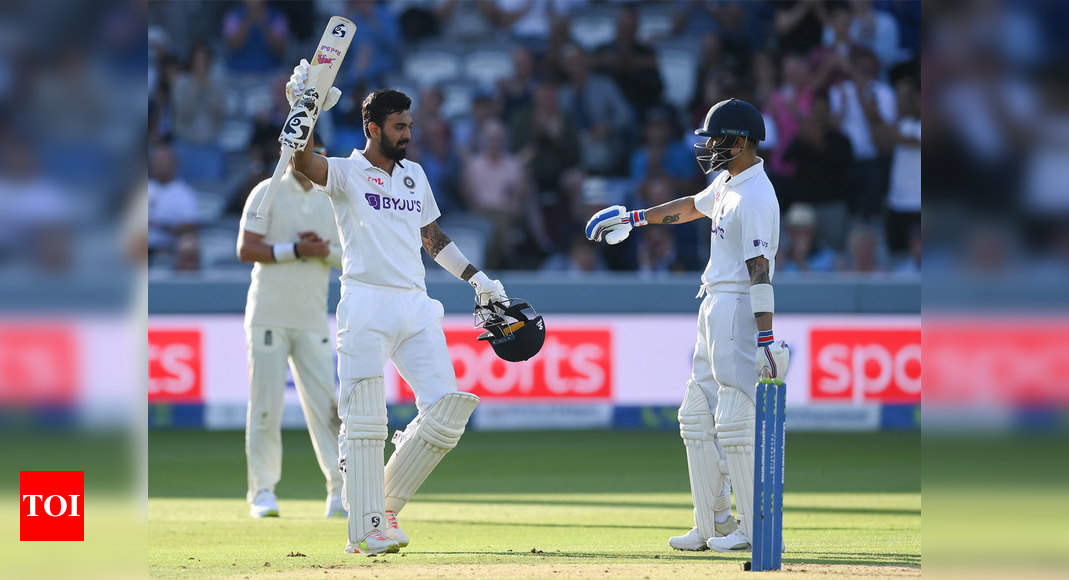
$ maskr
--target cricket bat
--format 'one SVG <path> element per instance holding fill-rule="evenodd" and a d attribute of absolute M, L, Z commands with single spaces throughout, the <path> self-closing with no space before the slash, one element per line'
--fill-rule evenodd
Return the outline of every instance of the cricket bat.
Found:
<path fill-rule="evenodd" d="M 307 144 L 327 95 L 332 86 L 356 31 L 356 25 L 348 19 L 335 15 L 328 22 L 312 59 L 307 83 L 302 97 L 295 102 L 288 115 L 279 138 L 281 146 L 281 156 L 275 168 L 267 189 L 256 209 L 256 217 L 262 219 L 270 206 L 274 192 L 292 157 L 297 150 L 302 150 Z"/>

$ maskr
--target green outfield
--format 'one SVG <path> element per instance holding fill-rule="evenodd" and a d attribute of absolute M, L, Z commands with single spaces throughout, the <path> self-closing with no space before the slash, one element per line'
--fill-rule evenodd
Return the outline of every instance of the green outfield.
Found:
<path fill-rule="evenodd" d="M 674 552 L 665 544 L 668 536 L 684 532 L 693 525 L 684 452 L 678 434 L 667 432 L 469 432 L 398 518 L 413 543 L 399 554 L 371 557 L 345 554 L 346 522 L 322 519 L 324 488 L 306 432 L 284 432 L 284 477 L 278 488 L 282 518 L 253 521 L 246 513 L 243 433 L 159 430 L 150 432 L 149 567 L 154 577 L 390 578 L 650 578 L 745 577 L 739 566 L 748 556 Z M 813 577 L 920 576 L 921 548 L 920 434 L 914 433 L 790 434 L 788 440 L 784 572 Z"/>

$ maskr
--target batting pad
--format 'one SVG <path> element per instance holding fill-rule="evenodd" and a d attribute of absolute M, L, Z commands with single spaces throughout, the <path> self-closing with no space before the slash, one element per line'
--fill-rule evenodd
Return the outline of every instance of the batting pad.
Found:
<path fill-rule="evenodd" d="M 726 456 L 734 494 L 737 516 L 742 530 L 747 538 L 751 538 L 754 483 L 754 404 L 747 394 L 735 388 L 721 387 L 718 393 L 719 397 L 717 412 L 716 430 L 720 444 Z"/>
<path fill-rule="evenodd" d="M 345 433 L 342 456 L 344 497 L 348 514 L 348 536 L 351 545 L 358 545 L 372 530 L 380 527 L 384 520 L 384 447 L 387 434 L 387 421 L 384 382 L 382 376 L 357 381 L 347 388 L 343 387 L 341 395 Z"/>
<path fill-rule="evenodd" d="M 446 454 L 456 446 L 464 431 L 469 418 L 479 403 L 479 398 L 471 393 L 453 392 L 444 396 L 415 418 L 404 431 L 397 431 L 394 438 L 395 450 L 385 468 L 386 484 L 385 488 L 386 509 L 396 513 L 400 511 Z"/>
<path fill-rule="evenodd" d="M 730 496 L 721 495 L 724 488 L 723 473 L 721 466 L 721 451 L 717 443 L 714 419 L 704 392 L 696 382 L 688 382 L 686 393 L 678 414 L 680 431 L 686 450 L 692 495 L 694 506 L 694 519 L 699 533 L 706 539 L 715 536 L 715 510 L 730 509 Z"/>

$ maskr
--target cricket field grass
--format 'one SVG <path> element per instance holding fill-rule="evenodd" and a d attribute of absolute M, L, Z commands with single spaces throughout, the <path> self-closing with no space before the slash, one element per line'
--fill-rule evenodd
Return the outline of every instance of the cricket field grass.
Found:
<path fill-rule="evenodd" d="M 673 551 L 666 543 L 669 536 L 686 532 L 693 524 L 684 449 L 677 433 L 636 431 L 468 432 L 457 449 L 447 456 L 398 518 L 413 542 L 399 553 L 373 557 L 345 554 L 346 520 L 323 518 L 325 488 L 306 432 L 285 430 L 283 478 L 277 490 L 282 518 L 251 520 L 244 498 L 246 477 L 242 432 L 153 430 L 149 440 L 149 572 L 153 577 L 304 578 L 651 578 L 753 577 L 739 568 L 749 555 Z M 804 577 L 889 577 L 921 575 L 920 433 L 827 434 L 790 433 L 787 445 L 783 572 Z"/>

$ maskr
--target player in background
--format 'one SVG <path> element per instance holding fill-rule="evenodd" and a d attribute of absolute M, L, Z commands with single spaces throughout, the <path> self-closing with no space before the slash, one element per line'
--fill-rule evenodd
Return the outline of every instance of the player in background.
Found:
<path fill-rule="evenodd" d="M 701 279 L 698 331 L 691 375 L 679 413 L 680 430 L 686 447 L 696 526 L 686 534 L 670 538 L 669 545 L 680 550 L 746 551 L 750 549 L 754 479 L 754 455 L 755 385 L 759 377 L 783 379 L 787 371 L 789 352 L 785 343 L 774 341 L 772 329 L 774 306 L 772 281 L 779 238 L 779 206 L 775 191 L 764 170 L 763 160 L 756 155 L 757 144 L 766 136 L 762 114 L 750 103 L 732 98 L 712 106 L 696 134 L 707 138 L 707 142 L 695 146 L 698 163 L 706 174 L 723 169 L 710 185 L 695 196 L 683 197 L 649 209 L 629 211 L 618 205 L 597 212 L 587 224 L 586 235 L 590 240 L 618 243 L 628 236 L 632 228 L 653 224 L 681 224 L 705 217 L 712 218 L 710 259 Z M 731 519 L 729 491 L 734 491 L 738 523 Z"/>
<path fill-rule="evenodd" d="M 330 270 L 341 266 L 337 232 L 330 200 L 305 177 L 290 164 L 261 220 L 255 210 L 266 191 L 269 179 L 258 183 L 246 200 L 236 249 L 240 260 L 253 263 L 245 316 L 250 380 L 250 392 L 246 428 L 249 509 L 253 518 L 280 516 L 274 489 L 281 476 L 282 451 L 281 424 L 288 361 L 291 368 L 316 455 L 327 484 L 326 517 L 345 515 L 342 499 L 342 479 L 338 466 L 337 436 L 339 431 L 333 355 L 328 332 L 327 301 Z"/>
<path fill-rule="evenodd" d="M 479 397 L 457 391 L 457 383 L 441 324 L 445 312 L 441 303 L 427 296 L 421 247 L 449 272 L 472 285 L 480 305 L 507 300 L 502 285 L 474 267 L 436 223 L 440 213 L 424 171 L 418 163 L 404 160 L 412 129 L 411 99 L 399 91 L 379 90 L 367 95 L 362 104 L 363 126 L 368 145 L 345 158 L 325 158 L 306 149 L 295 154 L 295 167 L 325 189 L 333 205 L 343 247 L 342 297 L 338 307 L 338 371 L 340 380 L 341 452 L 346 504 L 349 514 L 347 552 L 372 554 L 397 550 L 410 542 L 396 521 L 399 512 L 446 453 L 456 446 Z M 389 358 L 415 393 L 418 416 L 394 437 L 395 451 L 384 469 L 383 463 L 387 424 L 383 370 Z M 299 64 L 289 82 L 302 91 L 307 69 Z"/>

